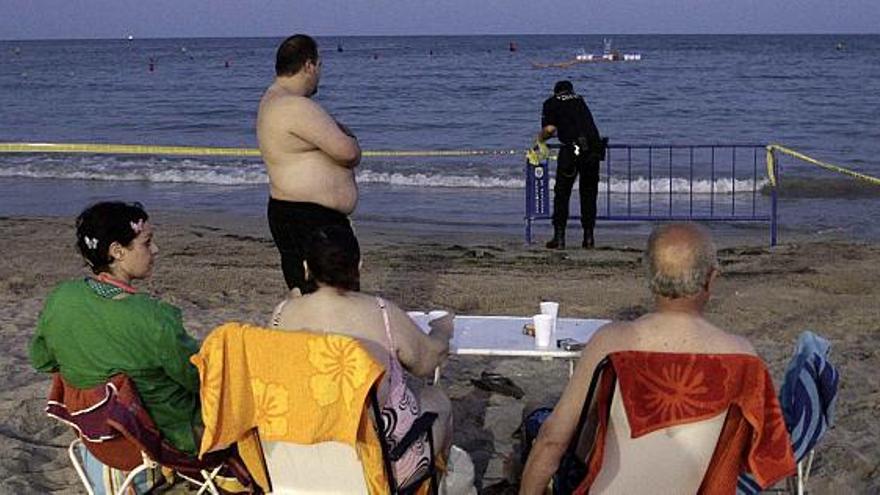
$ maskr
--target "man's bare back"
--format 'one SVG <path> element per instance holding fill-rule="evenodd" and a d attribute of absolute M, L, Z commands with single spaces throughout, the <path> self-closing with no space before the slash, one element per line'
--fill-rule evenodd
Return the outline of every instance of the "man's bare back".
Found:
<path fill-rule="evenodd" d="M 257 120 L 257 135 L 260 149 L 269 176 L 271 197 L 279 200 L 314 203 L 349 215 L 356 207 L 358 196 L 353 170 L 360 160 L 361 152 L 356 138 L 343 126 L 339 124 L 298 86 L 287 81 L 277 80 L 267 90 L 261 99 Z"/>
<path fill-rule="evenodd" d="M 715 354 L 730 353 L 755 354 L 755 350 L 747 340 L 739 336 L 723 331 L 698 314 L 662 311 L 650 313 L 634 321 L 628 322 L 615 322 L 602 329 L 602 336 L 595 343 L 601 343 L 603 348 L 598 359 L 612 352 L 628 350 L 634 351 Z"/>

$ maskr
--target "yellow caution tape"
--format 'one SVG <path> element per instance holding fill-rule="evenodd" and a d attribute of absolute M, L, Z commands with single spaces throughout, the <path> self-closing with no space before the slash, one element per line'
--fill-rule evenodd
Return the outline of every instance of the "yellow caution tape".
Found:
<path fill-rule="evenodd" d="M 830 171 L 839 173 L 880 186 L 880 178 L 875 177 L 836 165 L 820 161 L 786 147 L 776 144 L 771 144 L 767 146 L 767 156 L 768 176 L 772 186 L 776 186 L 776 181 L 773 172 L 775 169 L 775 157 L 774 155 L 777 151 Z"/>
<path fill-rule="evenodd" d="M 77 153 L 100 154 L 134 154 L 157 155 L 214 156 L 260 156 L 260 150 L 253 148 L 208 147 L 107 144 L 70 143 L 0 143 L 0 153 Z M 520 153 L 520 150 L 378 150 L 362 152 L 363 157 L 437 157 L 514 155 Z"/>
<path fill-rule="evenodd" d="M 776 187 L 776 183 L 777 183 L 775 175 L 776 166 L 775 163 L 775 155 L 771 144 L 766 147 L 766 158 L 767 174 L 769 182 L 772 187 Z"/>
<path fill-rule="evenodd" d="M 0 143 L 0 152 L 13 153 L 78 153 L 101 154 L 143 154 L 156 155 L 221 156 L 261 156 L 258 149 L 239 148 L 171 146 L 136 145 L 102 144 L 52 143 Z"/>
<path fill-rule="evenodd" d="M 362 156 L 367 157 L 445 157 L 468 156 L 490 156 L 515 155 L 521 152 L 521 150 L 377 150 L 373 151 L 363 151 Z"/>

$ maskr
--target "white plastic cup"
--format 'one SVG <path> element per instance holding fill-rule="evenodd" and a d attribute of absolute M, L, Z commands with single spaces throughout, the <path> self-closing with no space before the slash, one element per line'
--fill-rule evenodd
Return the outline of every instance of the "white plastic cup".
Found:
<path fill-rule="evenodd" d="M 553 320 L 552 327 L 552 334 L 555 335 L 556 333 L 557 321 L 559 306 L 559 302 L 540 302 L 540 310 L 542 314 L 548 315 L 552 316 Z"/>
<path fill-rule="evenodd" d="M 554 318 L 550 315 L 542 314 L 533 315 L 533 320 L 535 328 L 535 346 L 541 348 L 548 348 L 550 345 L 552 335 Z"/>

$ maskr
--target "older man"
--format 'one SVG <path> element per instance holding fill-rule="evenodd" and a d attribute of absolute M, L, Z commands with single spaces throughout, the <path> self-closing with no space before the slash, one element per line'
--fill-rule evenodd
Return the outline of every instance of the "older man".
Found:
<path fill-rule="evenodd" d="M 713 353 L 735 353 L 755 355 L 754 349 L 748 341 L 718 328 L 703 317 L 704 308 L 710 297 L 713 283 L 718 274 L 716 250 L 708 232 L 698 225 L 677 223 L 661 226 L 653 231 L 649 239 L 644 259 L 647 266 L 649 285 L 655 301 L 655 311 L 631 322 L 615 322 L 602 327 L 592 338 L 582 355 L 571 379 L 552 414 L 543 425 L 529 457 L 523 475 L 520 493 L 525 494 L 543 493 L 574 433 L 594 369 L 603 358 L 610 353 L 622 350 L 708 354 Z"/>
<path fill-rule="evenodd" d="M 319 227 L 330 225 L 350 226 L 348 215 L 356 208 L 358 193 L 353 170 L 360 163 L 361 151 L 357 139 L 348 128 L 334 119 L 317 103 L 311 99 L 317 92 L 322 66 L 316 42 L 309 36 L 299 34 L 287 38 L 278 48 L 276 58 L 276 78 L 261 99 L 256 123 L 259 145 L 269 178 L 270 194 L 268 217 L 271 232 L 280 253 L 285 280 L 289 288 L 307 289 L 303 264 L 303 240 Z"/>

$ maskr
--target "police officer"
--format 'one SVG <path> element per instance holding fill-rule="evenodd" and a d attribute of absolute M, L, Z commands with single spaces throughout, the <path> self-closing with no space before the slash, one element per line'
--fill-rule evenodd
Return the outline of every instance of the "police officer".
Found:
<path fill-rule="evenodd" d="M 575 179 L 580 174 L 579 184 L 581 216 L 583 231 L 582 248 L 589 249 L 594 246 L 594 231 L 599 175 L 599 162 L 604 159 L 604 143 L 599 134 L 590 111 L 582 96 L 575 93 L 571 81 L 563 80 L 555 83 L 554 94 L 543 103 L 542 120 L 542 128 L 537 137 L 538 143 L 544 143 L 547 139 L 556 136 L 561 144 L 558 156 L 556 179 L 554 190 L 554 211 L 553 216 L 554 238 L 545 244 L 548 249 L 565 249 L 565 231 L 569 214 L 569 202 Z"/>

